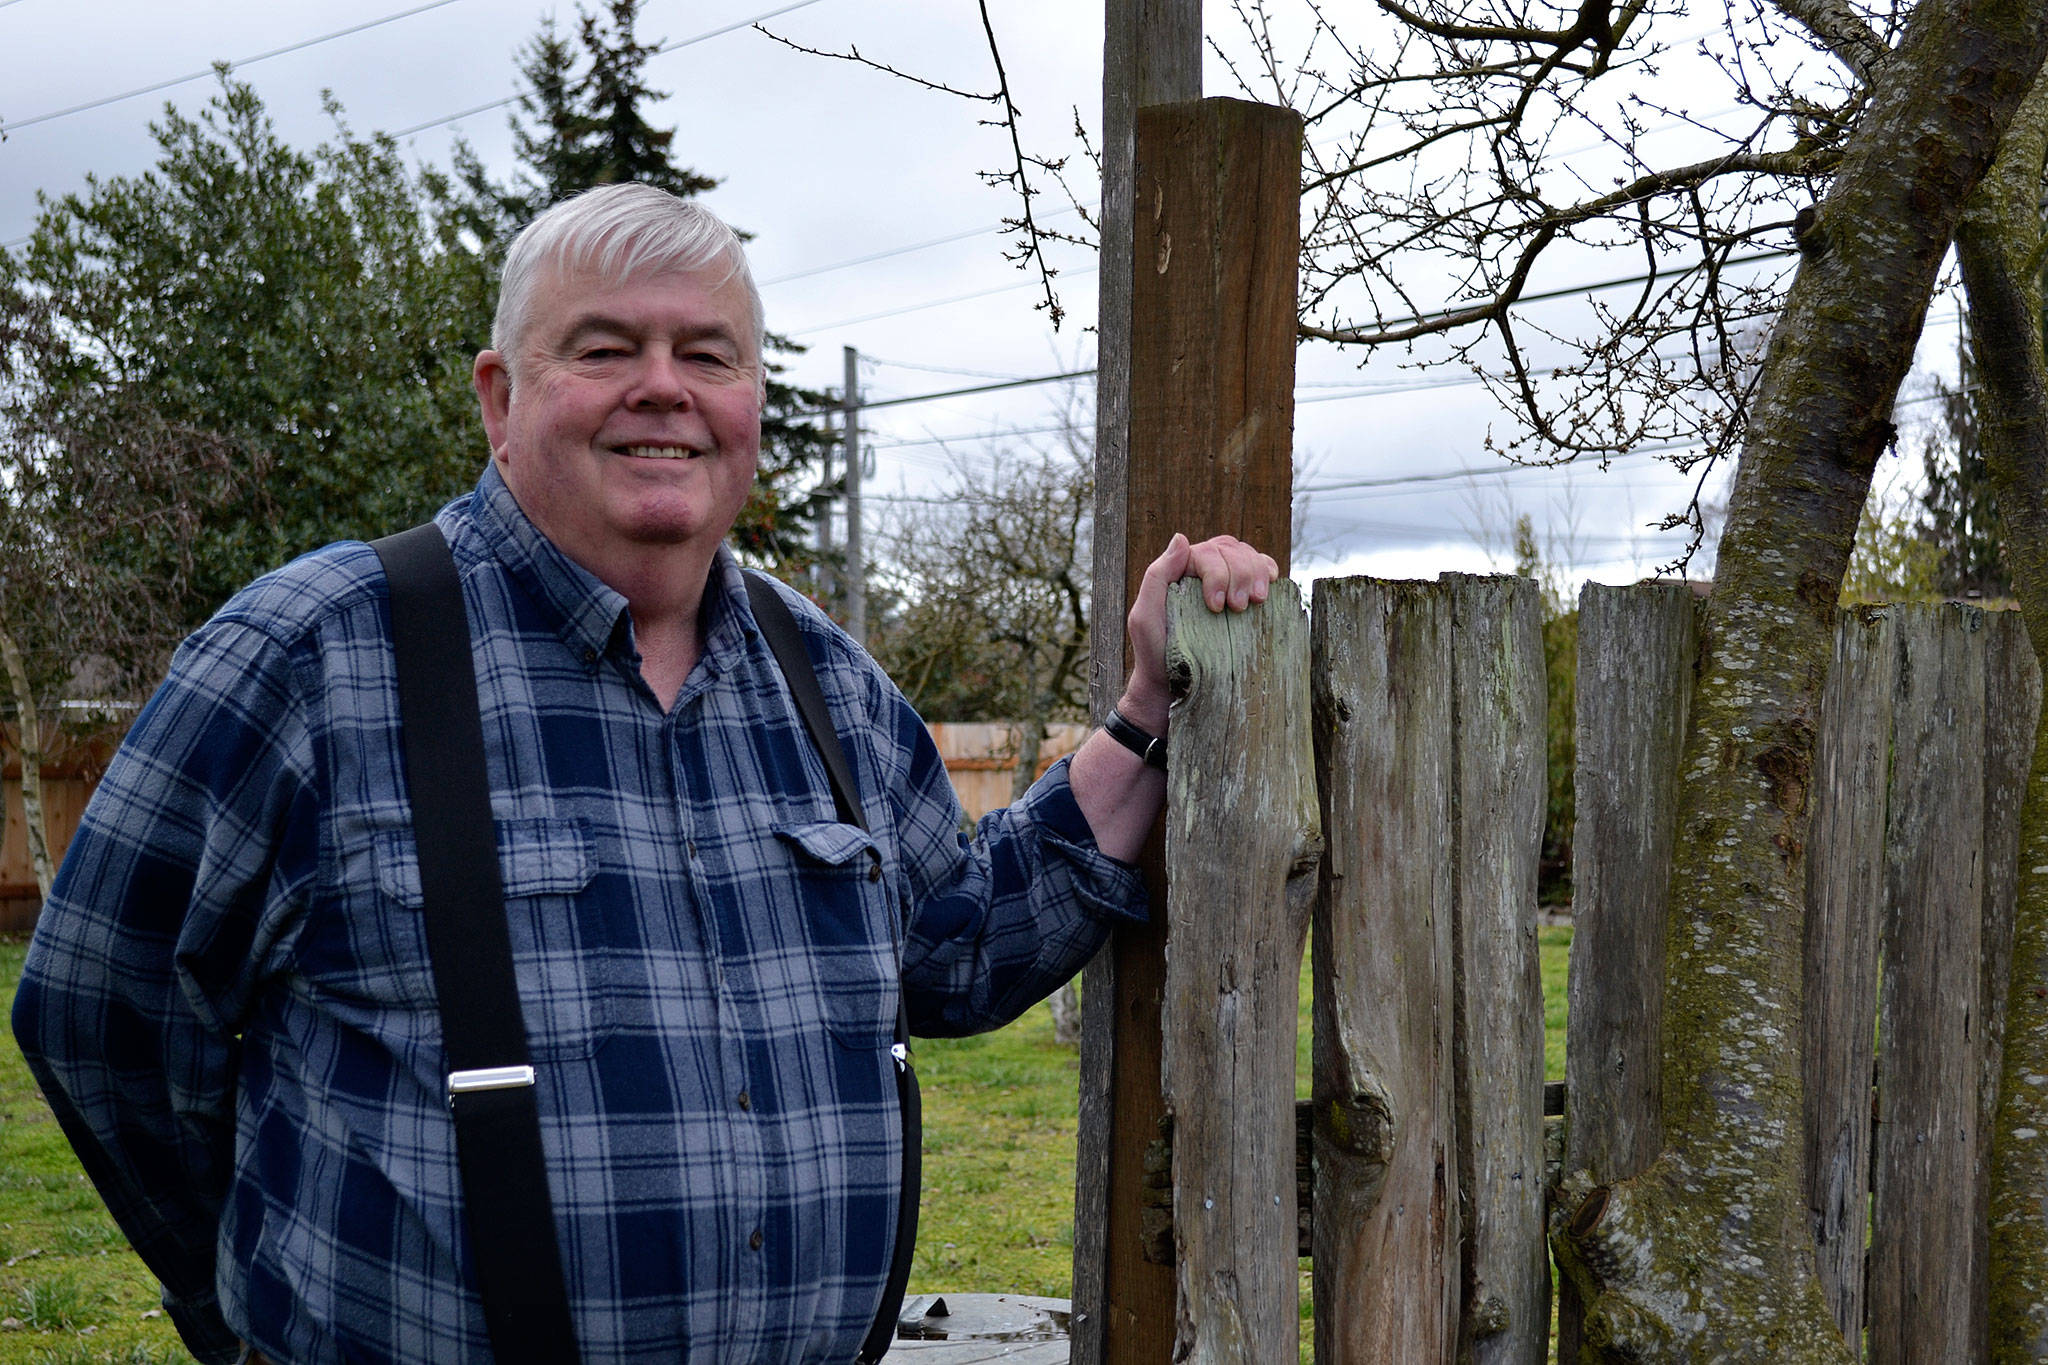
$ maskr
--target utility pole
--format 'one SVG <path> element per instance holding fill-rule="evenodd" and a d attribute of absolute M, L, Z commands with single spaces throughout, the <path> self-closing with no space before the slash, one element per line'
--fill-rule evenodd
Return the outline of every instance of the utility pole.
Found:
<path fill-rule="evenodd" d="M 865 576 L 863 554 L 861 496 L 864 458 L 860 447 L 859 430 L 860 399 L 857 349 L 848 345 L 844 350 L 844 383 L 842 403 L 847 527 L 845 541 L 846 550 L 845 603 L 847 630 L 857 643 L 865 644 Z"/>
<path fill-rule="evenodd" d="M 833 534 L 832 521 L 839 492 L 835 489 L 833 467 L 834 455 L 828 444 L 820 454 L 820 477 L 814 497 L 815 502 L 814 541 L 816 560 L 813 570 L 813 585 L 817 600 L 828 603 L 835 594 L 834 575 L 831 560 L 833 548 Z"/>

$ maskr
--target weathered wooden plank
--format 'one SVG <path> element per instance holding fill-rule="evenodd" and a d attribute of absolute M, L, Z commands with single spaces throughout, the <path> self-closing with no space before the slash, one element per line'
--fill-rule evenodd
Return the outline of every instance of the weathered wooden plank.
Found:
<path fill-rule="evenodd" d="M 1128 574 L 1125 514 L 1132 495 L 1129 446 L 1133 311 L 1136 116 L 1138 108 L 1200 99 L 1203 53 L 1201 0 L 1105 0 L 1104 25 L 1102 174 L 1096 399 L 1096 516 L 1092 534 L 1091 712 L 1100 717 L 1118 699 L 1125 677 L 1124 621 L 1137 576 Z M 1136 562 L 1141 571 L 1148 550 L 1139 542 Z M 1077 1285 L 1076 1314 L 1081 1314 Z"/>
<path fill-rule="evenodd" d="M 1200 97 L 1202 0 L 1107 0 L 1104 17 L 1103 154 L 1096 405 L 1096 507 L 1092 539 L 1090 710 L 1099 718 L 1117 701 L 1126 675 L 1124 624 L 1135 581 L 1127 564 L 1125 519 L 1132 494 L 1129 449 L 1133 259 L 1133 172 L 1137 109 L 1144 105 L 1191 100 Z M 1126 1162 L 1117 1172 L 1125 1200 L 1112 1200 L 1111 1156 L 1116 1124 L 1116 1003 L 1126 997 L 1115 974 L 1119 947 L 1114 944 L 1094 957 L 1084 977 L 1073 1262 L 1072 1359 L 1076 1365 L 1103 1365 L 1107 1356 L 1112 1246 L 1123 1249 L 1115 1259 L 1119 1359 L 1165 1361 L 1171 1346 L 1172 1273 L 1136 1254 L 1138 1210 L 1130 1204 L 1132 1175 Z M 1156 851 L 1145 859 L 1156 904 L 1161 902 Z M 1140 1073 L 1156 1069 L 1156 1056 L 1132 1058 Z M 1151 496 L 1156 472 L 1142 485 L 1140 496 Z"/>
<path fill-rule="evenodd" d="M 1805 989 L 1806 1172 L 1821 1284 L 1837 1323 L 1859 1355 L 1864 1314 L 1871 1108 L 1879 935 L 1896 643 L 1889 614 L 1878 609 L 1845 613 L 1840 622 L 1816 740 L 1814 793 L 1809 825 Z"/>
<path fill-rule="evenodd" d="M 2018 873 L 2019 823 L 2041 699 L 2041 674 L 2018 611 L 1986 613 L 1983 866 L 1984 914 L 1981 944 L 1983 1047 L 1978 1123 L 1981 1209 L 1975 1224 L 1978 1266 L 1989 1267 L 1989 1164 L 2001 1075 L 2006 1001 L 2012 956 Z M 1973 1359 L 1989 1359 L 1989 1294 L 1974 1299 Z"/>
<path fill-rule="evenodd" d="M 1452 873 L 1451 614 L 1446 594 L 1436 585 L 1351 579 L 1319 583 L 1311 629 L 1317 765 L 1326 847 L 1313 926 L 1315 1161 L 1314 1257 L 1315 1359 L 1323 1365 L 1403 1365 L 1451 1360 L 1457 1337 L 1459 1208 L 1452 1103 L 1451 909 L 1456 890 Z"/>
<path fill-rule="evenodd" d="M 1457 1359 L 1476 1365 L 1544 1365 L 1550 1332 L 1550 1276 L 1544 1229 L 1543 1161 L 1543 1004 L 1537 938 L 1537 877 L 1546 795 L 1545 711 L 1547 702 L 1538 591 L 1529 579 L 1448 574 L 1441 581 L 1451 600 L 1455 763 L 1454 1060 L 1458 1188 L 1464 1213 Z"/>
<path fill-rule="evenodd" d="M 1603 1184 L 1640 1173 L 1661 1148 L 1660 1083 L 1665 927 L 1680 751 L 1686 729 L 1696 648 L 1695 607 L 1691 590 L 1684 584 L 1641 584 L 1621 589 L 1590 583 L 1581 593 L 1578 629 L 1576 821 L 1573 843 L 1574 928 L 1568 991 L 1566 1170 L 1587 1169 Z M 1577 1360 L 1580 1307 L 1566 1285 L 1560 1287 L 1559 1360 Z"/>
<path fill-rule="evenodd" d="M 1105 712 L 1123 680 L 1121 623 L 1148 561 L 1177 530 L 1199 539 L 1226 531 L 1267 550 L 1286 571 L 1291 510 L 1291 446 L 1300 122 L 1291 112 L 1227 100 L 1144 108 L 1136 117 L 1133 183 L 1144 208 L 1127 239 L 1131 284 L 1127 304 L 1104 298 L 1105 321 L 1128 309 L 1127 348 L 1105 333 L 1101 354 L 1105 375 L 1128 363 L 1126 406 L 1105 419 L 1125 457 L 1121 469 L 1098 464 L 1094 680 L 1096 715 Z M 1077 1171 L 1075 1271 L 1076 1361 L 1086 1365 L 1164 1365 L 1173 1344 L 1174 1273 L 1146 1259 L 1145 1155 L 1162 1119 L 1159 1022 L 1166 936 L 1163 914 L 1144 929 L 1121 930 L 1091 968 L 1084 990 L 1082 1107 Z M 1166 40 L 1177 52 L 1188 34 L 1185 9 L 1158 1 L 1111 17 L 1113 31 L 1137 21 L 1132 41 L 1149 48 L 1145 22 L 1161 22 L 1181 37 Z M 1160 89 L 1138 84 L 1138 103 L 1169 96 L 1200 63 L 1148 52 Z M 1169 903 L 1157 836 L 1142 860 L 1154 907 Z"/>
<path fill-rule="evenodd" d="M 1986 1292 L 1973 1224 L 1980 1206 L 1979 1135 L 1981 1003 L 1984 636 L 1982 611 L 1968 607 L 1895 607 L 1899 648 L 1895 694 L 1879 1003 L 1878 1083 L 1866 1358 L 1874 1365 L 1944 1365 L 1973 1358 L 1973 1300 Z"/>
<path fill-rule="evenodd" d="M 1175 685 L 1166 844 L 1169 940 L 1163 1019 L 1162 1081 L 1174 1133 L 1172 1170 L 1177 1306 L 1175 1360 L 1197 1365 L 1249 1365 L 1297 1358 L 1299 1337 L 1293 1102 L 1298 982 L 1321 839 L 1309 718 L 1307 621 L 1296 588 L 1283 580 L 1265 604 L 1243 614 L 1209 612 L 1195 583 L 1176 585 L 1171 595 L 1169 660 Z"/>

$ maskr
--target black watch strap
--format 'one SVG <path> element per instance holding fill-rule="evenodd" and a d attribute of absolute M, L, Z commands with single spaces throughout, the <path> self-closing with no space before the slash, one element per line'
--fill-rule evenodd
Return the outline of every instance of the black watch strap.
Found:
<path fill-rule="evenodd" d="M 1155 736 L 1141 729 L 1112 706 L 1103 725 L 1104 730 L 1115 740 L 1136 755 L 1146 764 L 1163 772 L 1167 767 L 1167 740 L 1161 736 Z"/>

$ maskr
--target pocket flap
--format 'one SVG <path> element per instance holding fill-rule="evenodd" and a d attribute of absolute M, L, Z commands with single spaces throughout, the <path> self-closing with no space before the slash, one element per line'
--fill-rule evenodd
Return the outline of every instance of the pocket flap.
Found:
<path fill-rule="evenodd" d="M 541 895 L 575 895 L 587 887 L 594 876 L 595 862 L 584 822 L 543 819 L 497 820 L 496 833 L 502 889 L 506 898 Z M 411 909 L 423 904 L 416 843 L 411 830 L 386 832 L 377 837 L 378 882 L 386 894 Z"/>
<path fill-rule="evenodd" d="M 876 851 L 876 845 L 869 833 L 855 825 L 831 821 L 780 825 L 774 828 L 775 835 L 796 848 L 810 861 L 827 866 L 843 866 L 855 863 L 862 853 Z"/>

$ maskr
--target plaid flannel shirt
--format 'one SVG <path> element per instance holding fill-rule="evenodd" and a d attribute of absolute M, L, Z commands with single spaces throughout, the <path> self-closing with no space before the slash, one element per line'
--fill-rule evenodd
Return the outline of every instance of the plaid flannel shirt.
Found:
<path fill-rule="evenodd" d="M 1059 767 L 966 840 L 949 780 L 924 725 L 873 662 L 809 604 L 789 594 L 853 768 L 872 835 L 838 822 L 827 778 L 754 622 L 737 565 L 722 550 L 707 587 L 704 655 L 667 714 L 640 678 L 625 601 L 553 549 L 488 467 L 476 493 L 442 510 L 469 611 L 504 889 L 571 1312 L 587 1361 L 841 1361 L 853 1358 L 882 1293 L 897 1212 L 901 1131 L 889 1054 L 901 982 L 914 1033 L 960 1035 L 1010 1020 L 1079 967 L 1118 917 L 1144 915 L 1133 871 L 1097 850 Z M 177 1326 L 203 1362 L 233 1361 L 239 1337 L 279 1362 L 482 1361 L 490 1354 L 468 1249 L 400 746 L 384 577 L 368 547 L 344 542 L 305 557 L 243 591 L 184 645 L 100 784 L 37 927 L 13 1021 L 38 1082 L 114 1215 L 158 1277 Z M 871 840 L 886 875 L 869 881 Z"/>

